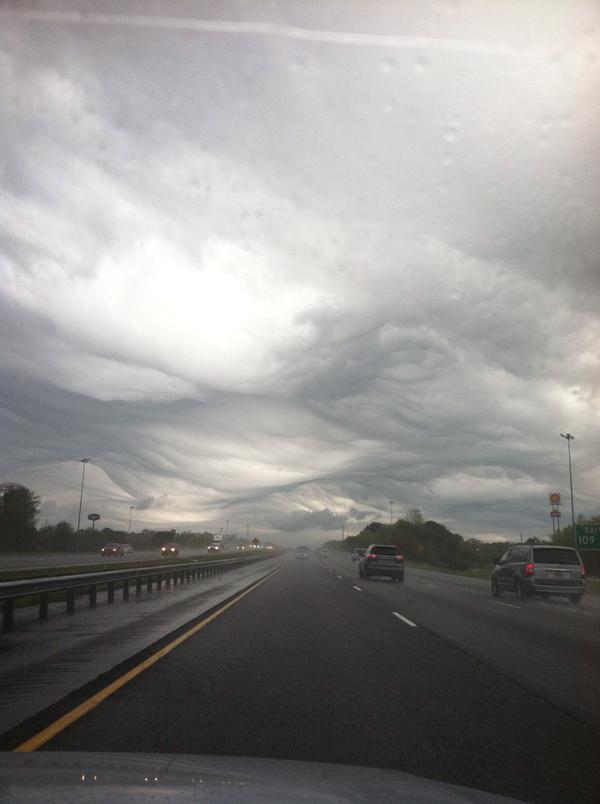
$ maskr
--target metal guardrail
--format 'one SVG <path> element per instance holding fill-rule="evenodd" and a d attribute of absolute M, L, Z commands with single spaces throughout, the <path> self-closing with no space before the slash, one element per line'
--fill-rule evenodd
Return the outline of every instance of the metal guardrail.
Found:
<path fill-rule="evenodd" d="M 66 592 L 66 609 L 69 614 L 75 611 L 75 598 L 77 590 L 88 589 L 89 607 L 96 607 L 98 587 L 107 587 L 107 603 L 114 603 L 115 589 L 120 585 L 123 599 L 128 599 L 130 594 L 130 583 L 135 580 L 135 595 L 141 595 L 144 582 L 149 593 L 156 586 L 157 592 L 161 590 L 163 582 L 167 588 L 202 578 L 213 576 L 235 565 L 242 565 L 270 557 L 265 554 L 207 561 L 197 561 L 172 565 L 143 567 L 40 578 L 4 582 L 0 582 L 0 601 L 2 605 L 2 631 L 7 632 L 14 627 L 15 601 L 32 596 L 38 596 L 39 620 L 47 620 L 50 594 L 56 592 Z"/>

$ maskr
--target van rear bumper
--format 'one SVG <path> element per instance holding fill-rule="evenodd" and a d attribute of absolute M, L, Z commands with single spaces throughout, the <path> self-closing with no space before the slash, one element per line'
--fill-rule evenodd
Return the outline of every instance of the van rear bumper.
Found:
<path fill-rule="evenodd" d="M 561 583 L 550 583 L 530 581 L 527 585 L 528 591 L 532 594 L 545 595 L 543 594 L 563 595 L 567 596 L 572 595 L 582 595 L 585 591 L 585 583 L 574 581 L 568 581 Z"/>

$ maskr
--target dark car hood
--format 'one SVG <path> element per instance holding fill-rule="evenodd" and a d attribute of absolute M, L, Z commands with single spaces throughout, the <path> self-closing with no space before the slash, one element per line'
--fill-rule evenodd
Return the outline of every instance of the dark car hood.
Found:
<path fill-rule="evenodd" d="M 470 789 L 432 781 L 401 772 L 331 764 L 250 758 L 151 754 L 117 754 L 62 752 L 37 752 L 28 754 L 0 753 L 0 800 L 14 802 L 89 802 L 154 801 L 269 802 L 273 804 L 319 802 L 330 804 L 346 802 L 410 802 L 417 804 L 448 802 L 452 804 L 515 803 L 515 800 Z"/>

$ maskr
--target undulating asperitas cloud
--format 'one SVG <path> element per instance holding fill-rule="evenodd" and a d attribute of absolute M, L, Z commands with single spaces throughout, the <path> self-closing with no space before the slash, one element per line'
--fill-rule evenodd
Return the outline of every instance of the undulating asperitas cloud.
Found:
<path fill-rule="evenodd" d="M 81 456 L 90 456 L 85 504 L 98 510 L 107 524 L 122 525 L 135 504 L 137 526 L 219 527 L 229 518 L 232 530 L 326 536 L 388 517 L 390 499 L 398 516 L 411 505 L 463 534 L 489 537 L 548 532 L 547 492 L 568 490 L 563 431 L 573 431 L 578 512 L 600 510 L 600 130 L 600 9 L 591 2 L 456 4 L 449 1 L 430 4 L 360 3 L 276 4 L 200 3 L 152 10 L 135 3 L 103 11 L 72 3 L 39 4 L 34 12 L 10 3 L 0 11 L 0 284 L 2 479 L 23 482 L 42 493 L 42 517 L 76 519 Z"/>

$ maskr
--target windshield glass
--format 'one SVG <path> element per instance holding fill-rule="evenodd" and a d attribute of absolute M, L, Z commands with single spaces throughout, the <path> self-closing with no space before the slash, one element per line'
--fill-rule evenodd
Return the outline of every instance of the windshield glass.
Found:
<path fill-rule="evenodd" d="M 541 804 L 598 800 L 600 700 L 595 687 L 600 652 L 600 2 L 582 0 L 0 0 L 0 749 L 0 789 L 10 789 L 1 765 L 86 752 L 86 760 L 137 754 L 311 763 L 307 784 L 327 784 L 319 762 L 351 775 L 357 791 L 386 789 L 387 771 Z M 143 787 L 162 791 L 162 774 L 143 773 Z M 331 790 L 310 789 L 305 800 L 327 800 Z M 380 773 L 374 786 L 360 781 L 364 768 Z"/>

